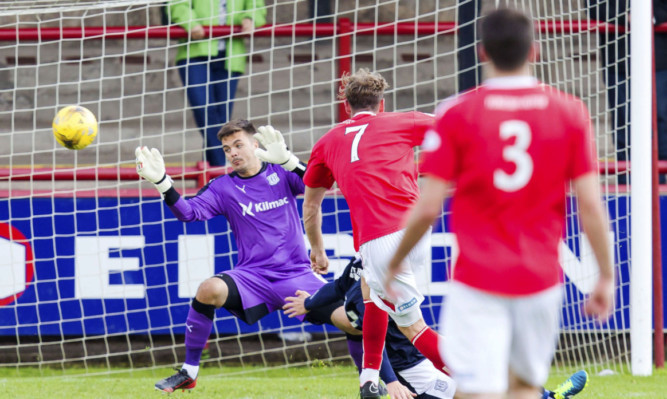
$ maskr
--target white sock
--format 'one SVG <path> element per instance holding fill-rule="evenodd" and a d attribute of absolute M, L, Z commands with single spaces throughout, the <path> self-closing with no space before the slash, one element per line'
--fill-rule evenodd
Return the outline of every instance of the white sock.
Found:
<path fill-rule="evenodd" d="M 379 370 L 372 369 L 368 368 L 364 368 L 361 373 L 360 376 L 360 386 L 363 386 L 367 381 L 371 381 L 375 383 L 376 384 L 378 384 L 379 380 Z"/>
<path fill-rule="evenodd" d="M 199 366 L 191 365 L 183 363 L 182 369 L 187 371 L 188 375 L 193 379 L 196 379 L 198 374 Z"/>

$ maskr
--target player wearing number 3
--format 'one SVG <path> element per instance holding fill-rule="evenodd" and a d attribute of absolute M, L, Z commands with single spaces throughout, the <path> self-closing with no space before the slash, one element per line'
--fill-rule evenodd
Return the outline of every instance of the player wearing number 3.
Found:
<path fill-rule="evenodd" d="M 532 20 L 517 11 L 500 9 L 483 18 L 481 28 L 482 56 L 489 60 L 489 79 L 477 89 L 445 103 L 437 109 L 435 127 L 425 135 L 421 172 L 426 174 L 420 199 L 410 215 L 404 236 L 390 264 L 389 277 L 400 271 L 402 262 L 440 214 L 443 202 L 454 185 L 456 189 L 452 202 L 451 224 L 460 250 L 439 325 L 444 326 L 441 351 L 458 386 L 457 398 L 502 398 L 507 392 L 511 398 L 533 398 L 538 396 L 538 387 L 546 382 L 559 330 L 562 270 L 559 263 L 558 248 L 563 235 L 566 212 L 566 187 L 570 181 L 578 198 L 578 210 L 583 228 L 589 239 L 600 269 L 599 281 L 586 304 L 586 312 L 603 319 L 610 313 L 613 295 L 613 273 L 607 234 L 609 227 L 599 192 L 593 141 L 586 107 L 579 99 L 542 84 L 531 76 L 530 62 L 535 55 Z"/>
<path fill-rule="evenodd" d="M 438 353 L 437 334 L 424 323 L 420 308 L 423 297 L 416 288 L 416 282 L 411 268 L 405 268 L 396 276 L 392 290 L 397 295 L 388 295 L 383 288 L 387 264 L 401 237 L 405 214 L 417 201 L 419 194 L 413 148 L 421 144 L 425 131 L 433 122 L 433 116 L 418 112 L 384 112 L 383 92 L 389 86 L 381 75 L 363 69 L 344 78 L 341 95 L 351 118 L 337 125 L 324 135 L 314 146 L 304 178 L 306 186 L 303 213 L 305 229 L 312 248 L 310 257 L 313 266 L 324 271 L 328 266 L 321 230 L 321 205 L 326 191 L 336 181 L 350 208 L 355 249 L 360 252 L 364 268 L 362 287 L 365 303 L 365 322 L 363 326 L 363 367 L 360 377 L 361 398 L 380 397 L 377 388 L 379 368 L 381 364 L 389 313 L 399 328 L 416 347 L 440 369 L 444 366 Z M 430 260 L 430 240 L 426 237 L 409 256 L 410 266 L 417 267 L 427 265 Z"/>

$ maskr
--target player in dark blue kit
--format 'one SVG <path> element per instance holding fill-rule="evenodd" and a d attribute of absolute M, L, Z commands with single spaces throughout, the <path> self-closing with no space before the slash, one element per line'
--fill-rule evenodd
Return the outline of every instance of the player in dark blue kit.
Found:
<path fill-rule="evenodd" d="M 450 377 L 440 371 L 427 359 L 420 353 L 398 328 L 394 322 L 390 320 L 387 332 L 382 363 L 380 370 L 380 378 L 386 383 L 391 398 L 409 398 L 415 396 L 409 393 L 399 392 L 394 396 L 394 390 L 399 388 L 399 383 L 406 387 L 420 399 L 452 399 L 455 391 L 455 383 Z M 341 276 L 334 281 L 325 285 L 311 296 L 306 292 L 300 290 L 296 292 L 296 296 L 286 298 L 287 304 L 282 307 L 289 317 L 294 317 L 344 299 L 345 310 L 349 320 L 354 327 L 361 330 L 365 308 L 362 293 L 360 278 L 363 270 L 360 257 L 349 263 Z"/>
<path fill-rule="evenodd" d="M 390 319 L 386 338 L 380 377 L 387 385 L 391 395 L 394 382 L 399 382 L 406 387 L 419 399 L 452 399 L 456 388 L 455 383 L 451 378 L 435 368 L 431 362 L 423 356 L 401 332 Z M 283 308 L 289 317 L 295 317 L 344 299 L 344 305 L 347 316 L 353 326 L 361 331 L 363 321 L 364 309 L 360 279 L 363 270 L 361 259 L 357 257 L 348 264 L 341 275 L 336 280 L 325 285 L 312 295 L 300 290 L 296 291 L 295 296 L 286 298 L 286 303 Z M 585 371 L 577 371 L 554 391 L 544 390 L 540 399 L 556 398 L 561 399 L 571 398 L 584 389 L 588 378 Z M 400 395 L 390 397 L 405 397 Z"/>

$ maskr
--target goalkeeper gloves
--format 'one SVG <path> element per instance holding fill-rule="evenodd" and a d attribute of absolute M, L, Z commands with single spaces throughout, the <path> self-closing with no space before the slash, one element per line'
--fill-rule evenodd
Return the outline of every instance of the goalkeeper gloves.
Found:
<path fill-rule="evenodd" d="M 154 148 L 150 150 L 144 146 L 140 146 L 135 149 L 136 163 L 136 170 L 139 175 L 146 180 L 154 184 L 158 191 L 163 194 L 172 187 L 172 178 L 166 174 L 166 170 L 163 158 L 158 149 Z"/>
<path fill-rule="evenodd" d="M 299 159 L 288 150 L 283 137 L 281 133 L 270 125 L 258 127 L 258 133 L 254 134 L 254 137 L 263 145 L 266 150 L 259 148 L 255 149 L 255 155 L 263 161 L 275 164 L 278 164 L 288 171 L 292 171 L 300 164 Z"/>

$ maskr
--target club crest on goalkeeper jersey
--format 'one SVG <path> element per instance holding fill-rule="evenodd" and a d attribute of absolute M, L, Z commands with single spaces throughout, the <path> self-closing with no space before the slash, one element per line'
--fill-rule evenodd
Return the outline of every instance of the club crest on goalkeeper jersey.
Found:
<path fill-rule="evenodd" d="M 284 272 L 293 271 L 295 265 L 309 267 L 310 261 L 307 254 L 302 226 L 298 210 L 296 197 L 304 192 L 304 183 L 297 174 L 285 171 L 280 165 L 265 164 L 257 175 L 247 178 L 240 177 L 235 173 L 218 177 L 210 182 L 194 197 L 187 200 L 180 199 L 170 207 L 180 221 L 207 220 L 218 215 L 226 216 L 235 238 L 238 250 L 238 261 L 235 268 L 263 268 L 262 274 L 269 277 L 282 278 Z"/>

